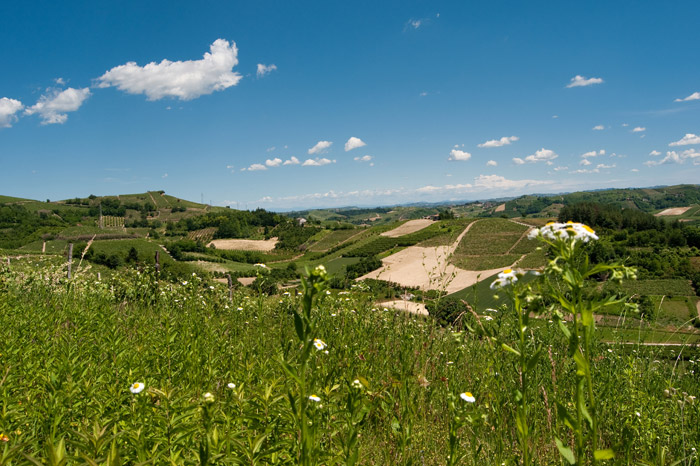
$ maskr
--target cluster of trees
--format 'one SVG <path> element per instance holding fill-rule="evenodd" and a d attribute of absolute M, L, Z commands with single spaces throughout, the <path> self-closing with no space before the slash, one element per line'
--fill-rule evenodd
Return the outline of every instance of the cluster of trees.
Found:
<path fill-rule="evenodd" d="M 176 234 L 179 232 L 187 232 L 212 227 L 217 227 L 216 238 L 239 238 L 252 236 L 261 227 L 273 228 L 286 219 L 282 216 L 262 209 L 257 209 L 254 211 L 247 211 L 231 210 L 211 212 L 201 216 L 182 219 L 176 223 L 172 222 L 168 223 L 166 227 L 169 233 Z"/>
<path fill-rule="evenodd" d="M 60 210 L 55 208 L 51 212 L 45 211 L 34 212 L 21 205 L 13 204 L 0 204 L 0 248 L 6 248 L 11 249 L 20 247 L 30 242 L 40 239 L 43 234 L 55 233 L 69 225 L 79 222 L 82 218 L 82 212 L 78 209 L 64 208 Z"/>
<path fill-rule="evenodd" d="M 315 226 L 300 226 L 295 220 L 287 219 L 279 224 L 269 233 L 269 236 L 278 238 L 278 242 L 276 245 L 276 249 L 283 249 L 294 250 L 299 249 L 300 246 L 307 241 L 322 228 Z"/>
<path fill-rule="evenodd" d="M 376 270 L 382 266 L 382 261 L 375 256 L 361 258 L 359 262 L 352 264 L 346 266 L 346 274 L 347 278 L 351 280 L 364 275 L 375 270 Z"/>

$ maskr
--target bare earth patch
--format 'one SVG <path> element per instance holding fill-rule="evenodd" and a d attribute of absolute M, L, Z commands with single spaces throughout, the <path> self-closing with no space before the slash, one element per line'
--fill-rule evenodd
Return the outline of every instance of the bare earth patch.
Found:
<path fill-rule="evenodd" d="M 378 305 L 387 308 L 402 310 L 408 312 L 415 314 L 424 315 L 429 315 L 429 314 L 424 304 L 410 301 L 400 300 L 395 300 L 393 301 L 378 303 Z"/>
<path fill-rule="evenodd" d="M 415 220 L 410 220 L 398 227 L 392 230 L 380 234 L 382 236 L 395 238 L 418 231 L 423 229 L 435 222 L 433 220 L 423 219 L 417 219 Z"/>
<path fill-rule="evenodd" d="M 506 203 L 502 204 L 497 207 L 496 206 L 495 212 L 501 212 L 505 211 Z"/>
<path fill-rule="evenodd" d="M 382 259 L 382 267 L 357 279 L 360 280 L 368 278 L 378 279 L 397 283 L 406 286 L 418 287 L 425 290 L 430 289 L 444 290 L 448 293 L 452 293 L 473 285 L 479 281 L 500 272 L 502 268 L 489 270 L 471 271 L 458 268 L 448 263 L 448 259 L 469 229 L 478 222 L 470 223 L 451 246 L 425 247 L 414 246 L 406 248 L 392 255 Z"/>
<path fill-rule="evenodd" d="M 216 249 L 229 250 L 258 251 L 262 251 L 267 252 L 273 250 L 279 239 L 275 237 L 268 240 L 256 240 L 234 239 L 219 239 L 211 241 L 207 246 L 214 244 Z"/>
<path fill-rule="evenodd" d="M 683 214 L 691 208 L 691 206 L 687 207 L 682 207 L 672 208 L 666 209 L 654 215 L 657 216 L 672 216 L 681 215 Z"/>
<path fill-rule="evenodd" d="M 256 277 L 240 277 L 236 280 L 238 280 L 238 282 L 245 286 L 251 285 L 254 281 L 255 281 Z"/>

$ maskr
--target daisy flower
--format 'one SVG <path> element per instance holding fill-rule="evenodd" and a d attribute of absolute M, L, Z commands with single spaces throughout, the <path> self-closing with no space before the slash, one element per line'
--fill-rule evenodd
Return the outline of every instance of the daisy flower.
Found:
<path fill-rule="evenodd" d="M 130 389 L 131 393 L 137 394 L 141 392 L 145 387 L 146 386 L 142 383 L 140 382 L 136 382 L 132 384 L 129 389 Z"/>
<path fill-rule="evenodd" d="M 308 399 L 315 402 L 319 402 L 322 400 L 316 395 L 313 394 L 309 396 Z"/>
<path fill-rule="evenodd" d="M 236 387 L 237 386 L 233 383 L 228 383 L 227 386 L 229 389 L 235 389 Z"/>
<path fill-rule="evenodd" d="M 313 344 L 318 351 L 325 349 L 327 345 L 326 343 L 319 339 L 314 339 Z"/>
<path fill-rule="evenodd" d="M 215 398 L 213 394 L 209 392 L 208 392 L 203 395 L 203 397 L 205 402 L 211 403 L 215 401 Z"/>
<path fill-rule="evenodd" d="M 474 397 L 471 392 L 464 392 L 460 394 L 460 398 L 467 402 L 472 403 L 476 402 L 475 401 L 475 397 Z"/>

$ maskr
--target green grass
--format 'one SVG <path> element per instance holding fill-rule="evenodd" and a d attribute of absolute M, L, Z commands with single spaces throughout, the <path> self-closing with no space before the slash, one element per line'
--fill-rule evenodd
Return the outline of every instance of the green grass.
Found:
<path fill-rule="evenodd" d="M 629 281 L 625 282 L 621 285 L 616 285 L 610 282 L 606 285 L 606 289 L 610 289 L 616 291 L 620 291 L 629 295 L 684 296 L 695 296 L 695 292 L 689 280 L 681 279 L 651 279 L 647 280 L 643 280 Z"/>
<path fill-rule="evenodd" d="M 509 267 L 522 256 L 518 254 L 506 254 L 504 255 L 465 256 L 461 257 L 457 262 L 453 258 L 453 263 L 459 267 L 468 270 L 473 270 L 475 271 Z"/>
<path fill-rule="evenodd" d="M 354 264 L 360 261 L 359 257 L 343 257 L 339 258 L 336 258 L 329 261 L 324 264 L 327 270 L 330 275 L 336 275 L 343 276 L 345 272 L 345 268 L 349 265 Z"/>
<path fill-rule="evenodd" d="M 348 240 L 354 236 L 360 234 L 363 230 L 352 229 L 347 230 L 340 230 L 330 231 L 320 239 L 309 247 L 309 251 L 324 252 Z"/>
<path fill-rule="evenodd" d="M 160 258 L 161 264 L 170 263 L 175 261 L 156 243 L 143 239 L 125 239 L 123 240 L 110 240 L 96 241 L 91 245 L 91 249 L 96 253 L 103 253 L 107 255 L 116 254 L 126 257 L 129 251 L 132 247 L 136 248 L 139 255 L 140 260 L 150 263 L 154 263 L 155 259 L 155 253 L 160 251 Z"/>

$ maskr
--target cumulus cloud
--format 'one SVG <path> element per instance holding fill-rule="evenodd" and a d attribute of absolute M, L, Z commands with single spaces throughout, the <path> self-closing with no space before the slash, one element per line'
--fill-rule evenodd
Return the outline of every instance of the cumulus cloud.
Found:
<path fill-rule="evenodd" d="M 556 172 L 566 170 L 568 169 L 568 166 L 558 166 L 554 168 L 555 173 Z"/>
<path fill-rule="evenodd" d="M 321 140 L 323 141 L 318 141 L 313 147 L 308 150 L 308 154 L 310 155 L 323 153 L 327 151 L 333 143 L 330 141 L 325 141 Z"/>
<path fill-rule="evenodd" d="M 590 151 L 585 153 L 581 155 L 582 158 L 586 158 L 593 157 L 601 156 L 606 154 L 606 151 L 604 150 L 600 150 L 598 151 Z"/>
<path fill-rule="evenodd" d="M 661 155 L 661 152 L 657 151 L 658 150 L 653 150 L 648 154 L 651 156 L 657 156 Z"/>
<path fill-rule="evenodd" d="M 608 169 L 615 168 L 616 166 L 616 164 L 607 165 L 601 163 L 596 166 L 596 169 Z"/>
<path fill-rule="evenodd" d="M 643 132 L 647 129 L 644 127 L 636 127 L 631 131 L 635 133 L 639 132 Z"/>
<path fill-rule="evenodd" d="M 277 65 L 273 64 L 268 65 L 260 64 L 261 63 L 257 64 L 257 71 L 256 73 L 258 78 L 260 78 L 273 71 L 277 70 Z"/>
<path fill-rule="evenodd" d="M 486 148 L 501 147 L 506 145 L 510 145 L 511 143 L 519 140 L 518 136 L 512 136 L 508 137 L 503 137 L 499 139 L 495 140 L 489 140 L 485 142 L 477 145 L 481 148 Z"/>
<path fill-rule="evenodd" d="M 589 86 L 595 84 L 603 83 L 604 82 L 602 78 L 586 78 L 577 74 L 575 77 L 571 79 L 570 83 L 566 86 L 567 88 L 580 87 Z"/>
<path fill-rule="evenodd" d="M 603 130 L 606 128 L 602 125 L 597 125 L 592 128 L 592 129 L 598 131 Z"/>
<path fill-rule="evenodd" d="M 189 100 L 237 85 L 241 78 L 239 73 L 233 72 L 233 68 L 238 64 L 237 54 L 238 50 L 235 43 L 222 39 L 218 39 L 210 45 L 210 52 L 204 54 L 202 60 L 172 61 L 165 59 L 158 63 L 152 62 L 142 67 L 133 62 L 127 63 L 110 69 L 97 79 L 99 88 L 115 87 L 130 94 L 145 94 L 149 100 L 157 100 L 167 97 L 177 98 L 181 100 Z"/>
<path fill-rule="evenodd" d="M 354 137 L 350 137 L 347 142 L 346 142 L 344 147 L 346 152 L 366 145 L 367 144 L 360 139 L 361 138 Z"/>
<path fill-rule="evenodd" d="M 296 165 L 300 164 L 300 163 L 299 159 L 293 156 L 289 159 L 285 161 L 284 161 L 283 165 Z"/>
<path fill-rule="evenodd" d="M 696 100 L 700 100 L 700 92 L 695 92 L 690 95 L 684 98 L 679 98 L 675 99 L 675 102 L 691 101 Z"/>
<path fill-rule="evenodd" d="M 267 159 L 265 163 L 266 166 L 269 167 L 277 167 L 281 165 L 282 164 L 282 160 L 279 158 L 276 158 L 272 159 Z"/>
<path fill-rule="evenodd" d="M 687 160 L 692 160 L 694 165 L 700 165 L 700 151 L 693 148 L 683 151 L 679 153 L 675 151 L 668 151 L 663 159 L 657 161 L 651 160 L 643 163 L 648 166 L 654 166 L 666 164 L 683 164 Z"/>
<path fill-rule="evenodd" d="M 529 186 L 551 184 L 551 181 L 535 180 L 511 180 L 499 175 L 481 175 L 475 178 L 474 183 L 475 187 L 487 189 L 510 189 L 521 188 Z"/>
<path fill-rule="evenodd" d="M 499 164 L 494 160 L 490 160 L 485 164 L 488 166 L 496 166 Z"/>
<path fill-rule="evenodd" d="M 16 114 L 22 110 L 24 106 L 19 100 L 11 99 L 6 97 L 0 98 L 0 128 L 7 128 L 11 127 L 13 123 L 17 120 Z"/>
<path fill-rule="evenodd" d="M 678 146 L 689 145 L 700 144 L 700 136 L 691 133 L 687 133 L 683 138 L 678 141 L 673 142 L 668 145 L 670 146 Z"/>
<path fill-rule="evenodd" d="M 257 163 L 250 165 L 247 169 L 245 168 L 242 169 L 242 171 L 246 171 L 244 170 L 251 171 L 258 171 L 267 170 L 267 167 L 264 165 Z"/>
<path fill-rule="evenodd" d="M 372 160 L 374 158 L 370 155 L 364 155 L 366 156 L 358 157 L 354 157 L 355 162 L 356 161 L 363 162 L 367 162 Z"/>
<path fill-rule="evenodd" d="M 64 124 L 68 117 L 66 112 L 72 112 L 78 110 L 84 102 L 91 94 L 89 88 L 78 89 L 68 88 L 64 90 L 53 89 L 47 94 L 41 96 L 38 102 L 25 110 L 26 115 L 38 114 L 42 119 L 42 124 Z"/>
<path fill-rule="evenodd" d="M 587 166 L 593 164 L 587 159 L 582 159 L 579 164 L 583 166 Z"/>
<path fill-rule="evenodd" d="M 448 160 L 453 161 L 466 161 L 470 159 L 471 158 L 471 154 L 467 152 L 460 150 L 456 149 L 452 149 L 450 152 L 450 157 L 449 155 Z"/>
<path fill-rule="evenodd" d="M 308 159 L 301 165 L 304 166 L 321 166 L 333 163 L 336 163 L 336 160 L 332 160 L 325 158 L 318 158 L 314 159 Z"/>
<path fill-rule="evenodd" d="M 552 164 L 552 160 L 556 159 L 559 156 L 554 151 L 547 149 L 543 148 L 528 156 L 524 159 L 516 157 L 512 159 L 516 164 L 521 165 L 527 163 L 535 163 L 544 161 L 548 164 Z"/>

